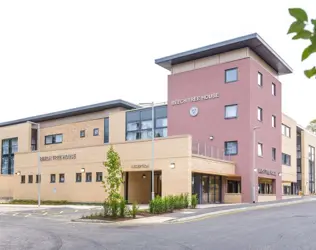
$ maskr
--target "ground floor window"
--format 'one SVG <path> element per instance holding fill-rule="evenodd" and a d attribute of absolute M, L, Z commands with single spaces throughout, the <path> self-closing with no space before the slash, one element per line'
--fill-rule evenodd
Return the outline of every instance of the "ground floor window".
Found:
<path fill-rule="evenodd" d="M 259 180 L 258 191 L 259 194 L 271 194 L 275 193 L 273 191 L 272 180 Z"/>
<path fill-rule="evenodd" d="M 283 186 L 283 193 L 284 195 L 288 195 L 292 194 L 291 187 L 292 186 Z"/>
<path fill-rule="evenodd" d="M 197 194 L 199 202 L 203 204 L 208 203 L 221 203 L 222 199 L 222 178 L 221 176 L 198 174 L 193 174 L 192 179 L 192 192 L 193 194 Z"/>
<path fill-rule="evenodd" d="M 227 193 L 241 193 L 241 183 L 240 181 L 232 180 L 227 180 Z"/>

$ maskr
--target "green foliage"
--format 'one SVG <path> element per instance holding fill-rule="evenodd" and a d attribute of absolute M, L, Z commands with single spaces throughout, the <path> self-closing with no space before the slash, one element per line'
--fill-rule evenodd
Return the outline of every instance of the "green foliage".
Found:
<path fill-rule="evenodd" d="M 181 209 L 188 208 L 189 206 L 189 195 L 187 194 L 183 194 L 179 195 L 175 195 L 175 196 L 170 195 L 163 198 L 159 196 L 158 196 L 153 200 L 150 201 L 149 208 L 149 212 L 153 214 L 171 213 L 172 212 L 176 209 Z"/>
<path fill-rule="evenodd" d="M 123 180 L 122 176 L 123 172 L 121 166 L 120 158 L 117 152 L 115 151 L 114 150 L 112 146 L 111 147 L 107 153 L 107 160 L 108 161 L 104 162 L 104 167 L 105 165 L 107 171 L 107 175 L 105 177 L 105 181 L 103 181 L 103 185 L 105 190 L 108 194 L 108 197 L 105 203 L 107 207 L 108 211 L 104 211 L 105 214 L 108 213 L 107 215 L 111 214 L 111 216 L 116 217 L 117 217 L 118 213 L 121 212 L 119 209 L 123 205 L 121 201 L 123 200 L 120 194 L 120 187 L 123 182 Z M 124 200 L 125 206 L 126 208 L 126 204 Z"/>
<path fill-rule="evenodd" d="M 126 201 L 123 199 L 121 199 L 119 205 L 119 216 L 121 217 L 125 217 L 126 215 L 127 206 L 126 205 Z"/>
<path fill-rule="evenodd" d="M 305 40 L 309 40 L 310 44 L 303 50 L 301 58 L 302 61 L 306 60 L 310 55 L 316 52 L 316 19 L 311 19 L 309 23 L 309 21 L 307 13 L 303 9 L 299 8 L 290 8 L 289 11 L 290 15 L 296 19 L 296 21 L 292 23 L 288 31 L 288 34 L 296 33 L 295 34 L 292 38 L 294 40 L 302 39 Z M 312 68 L 304 71 L 306 77 L 310 78 L 316 75 L 316 67 Z M 306 26 L 313 26 L 312 30 L 307 29 L 306 30 Z"/>
<path fill-rule="evenodd" d="M 137 203 L 135 201 L 132 205 L 131 209 L 129 211 L 130 217 L 131 215 L 133 219 L 135 219 L 137 214 L 139 211 L 139 207 Z"/>
<path fill-rule="evenodd" d="M 309 124 L 306 128 L 306 129 L 314 133 L 316 133 L 316 119 L 315 119 L 311 121 L 310 122 Z"/>
<path fill-rule="evenodd" d="M 193 194 L 191 197 L 191 208 L 195 209 L 198 203 L 198 201 L 197 194 Z"/>

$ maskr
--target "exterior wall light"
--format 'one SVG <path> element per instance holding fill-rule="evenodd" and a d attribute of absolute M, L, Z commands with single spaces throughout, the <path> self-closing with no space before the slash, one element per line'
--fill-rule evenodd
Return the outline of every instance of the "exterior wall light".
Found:
<path fill-rule="evenodd" d="M 282 174 L 281 172 L 277 174 L 279 175 L 277 176 L 280 176 L 281 178 Z"/>
<path fill-rule="evenodd" d="M 20 174 L 21 176 L 21 171 L 17 171 L 19 172 L 14 173 L 19 176 Z"/>
<path fill-rule="evenodd" d="M 175 168 L 175 163 L 170 163 L 170 168 L 173 169 Z"/>
<path fill-rule="evenodd" d="M 143 174 L 142 177 L 144 179 L 146 179 L 146 174 Z"/>
<path fill-rule="evenodd" d="M 257 172 L 257 169 L 255 167 L 254 172 Z"/>
<path fill-rule="evenodd" d="M 83 173 L 85 172 L 85 168 L 81 168 L 80 172 Z"/>
<path fill-rule="evenodd" d="M 211 140 L 215 139 L 213 138 L 215 137 L 211 135 L 209 138 Z"/>

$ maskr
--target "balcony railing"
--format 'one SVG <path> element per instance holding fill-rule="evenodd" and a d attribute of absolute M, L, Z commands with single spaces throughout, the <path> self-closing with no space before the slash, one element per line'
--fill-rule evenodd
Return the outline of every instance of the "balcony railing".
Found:
<path fill-rule="evenodd" d="M 225 154 L 225 149 L 220 148 L 210 145 L 206 143 L 192 142 L 192 154 L 194 154 L 209 157 L 213 158 L 227 161 L 231 161 L 231 155 L 227 154 Z"/>

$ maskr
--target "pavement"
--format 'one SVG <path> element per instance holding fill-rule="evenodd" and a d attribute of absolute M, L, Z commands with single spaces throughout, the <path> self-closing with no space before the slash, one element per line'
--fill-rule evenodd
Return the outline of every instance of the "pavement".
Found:
<path fill-rule="evenodd" d="M 316 227 L 316 199 L 307 199 L 303 201 L 290 204 L 271 207 L 267 209 L 246 210 L 240 213 L 233 213 L 185 223 L 165 223 L 137 226 L 109 226 L 104 224 L 74 223 L 64 220 L 46 220 L 41 217 L 21 217 L 13 216 L 8 212 L 0 216 L 0 250 L 28 250 L 65 249 L 74 250 L 86 249 L 115 250 L 159 250 L 163 249 L 180 250 L 200 250 L 213 249 L 234 250 L 238 249 L 245 250 L 279 250 L 316 249 L 316 239 L 315 235 Z"/>

